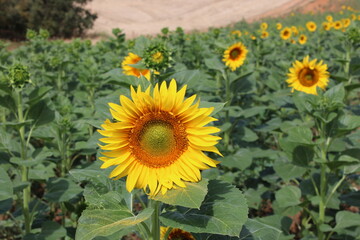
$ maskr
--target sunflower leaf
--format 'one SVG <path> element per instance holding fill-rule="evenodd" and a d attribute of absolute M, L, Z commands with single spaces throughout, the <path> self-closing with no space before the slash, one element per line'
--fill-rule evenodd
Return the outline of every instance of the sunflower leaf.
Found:
<path fill-rule="evenodd" d="M 230 184 L 219 180 L 210 180 L 208 186 L 209 191 L 199 210 L 197 209 L 190 209 L 184 213 L 179 211 L 173 212 L 168 212 L 164 213 L 160 216 L 160 220 L 167 226 L 179 228 L 186 231 L 196 233 L 209 233 L 233 236 L 239 236 L 242 227 L 247 220 L 248 209 L 245 197 L 240 191 Z"/>
<path fill-rule="evenodd" d="M 91 240 L 97 237 L 105 237 L 110 236 L 116 233 L 117 236 L 125 235 L 135 229 L 136 225 L 150 218 L 153 212 L 153 209 L 147 208 L 137 215 L 134 215 L 123 203 L 121 194 L 113 191 L 100 197 L 105 202 L 112 202 L 112 204 L 100 205 L 95 209 L 86 209 L 82 214 L 80 218 L 76 233 L 76 239 L 81 240 Z"/>
<path fill-rule="evenodd" d="M 208 192 L 207 187 L 209 180 L 207 179 L 202 179 L 200 182 L 196 183 L 186 183 L 186 187 L 185 188 L 181 188 L 169 190 L 166 194 L 162 195 L 161 193 L 157 194 L 153 199 L 159 201 L 172 205 L 182 206 L 184 207 L 195 208 L 200 209 L 201 204 L 203 201 L 207 193 Z"/>

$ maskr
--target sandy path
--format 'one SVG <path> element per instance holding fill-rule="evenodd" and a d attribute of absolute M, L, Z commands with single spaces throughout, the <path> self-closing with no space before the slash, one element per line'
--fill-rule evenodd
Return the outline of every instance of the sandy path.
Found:
<path fill-rule="evenodd" d="M 286 13 L 315 0 L 94 0 L 88 4 L 87 8 L 98 14 L 98 18 L 95 22 L 94 27 L 89 33 L 104 33 L 111 34 L 111 30 L 118 27 L 126 33 L 126 36 L 131 38 L 141 35 L 153 35 L 159 33 L 163 27 L 168 27 L 173 30 L 180 25 L 185 31 L 198 30 L 205 30 L 211 27 L 216 27 L 225 26 L 239 21 L 245 19 L 249 21 L 257 19 L 264 16 L 274 16 Z"/>

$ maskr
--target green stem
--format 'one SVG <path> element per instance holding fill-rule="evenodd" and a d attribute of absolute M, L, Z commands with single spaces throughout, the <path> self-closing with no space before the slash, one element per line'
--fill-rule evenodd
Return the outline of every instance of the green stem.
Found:
<path fill-rule="evenodd" d="M 226 105 L 224 106 L 229 107 L 231 104 L 231 96 L 230 81 L 226 72 L 224 71 L 222 72 L 225 83 L 225 97 Z M 230 133 L 231 127 L 229 127 L 224 133 L 224 142 L 226 146 L 228 146 L 230 141 Z M 228 108 L 225 112 L 225 123 L 230 123 L 229 109 Z"/>
<path fill-rule="evenodd" d="M 26 234 L 30 233 L 31 227 L 31 219 L 30 214 L 29 205 L 31 194 L 31 186 L 29 185 L 23 189 L 23 200 L 22 204 L 23 212 L 25 220 L 25 232 Z M 24 122 L 23 107 L 23 102 L 22 98 L 21 89 L 16 89 L 15 92 L 16 92 L 17 102 L 17 114 L 19 124 Z M 25 131 L 25 127 L 24 125 L 19 128 L 19 132 L 21 147 L 21 158 L 22 160 L 26 160 L 26 148 Z M 27 167 L 22 165 L 21 168 L 21 179 L 23 183 L 28 182 L 28 169 Z"/>
<path fill-rule="evenodd" d="M 160 240 L 160 222 L 159 218 L 160 212 L 160 202 L 155 200 L 151 200 L 151 206 L 153 207 L 154 211 L 151 219 L 152 221 L 152 232 L 151 230 L 152 236 L 152 240 Z"/>
<path fill-rule="evenodd" d="M 168 238 L 170 234 L 173 229 L 172 227 L 169 227 L 166 232 L 162 240 L 168 240 Z"/>

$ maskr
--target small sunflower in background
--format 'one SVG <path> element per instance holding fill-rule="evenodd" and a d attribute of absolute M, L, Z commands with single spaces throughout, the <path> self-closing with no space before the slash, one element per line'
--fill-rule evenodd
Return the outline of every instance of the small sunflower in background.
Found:
<path fill-rule="evenodd" d="M 342 19 L 341 21 L 343 25 L 344 29 L 345 28 L 349 27 L 351 23 L 351 19 L 349 18 L 344 18 L 346 19 Z"/>
<path fill-rule="evenodd" d="M 276 24 L 276 28 L 277 30 L 281 30 L 282 28 L 282 24 L 280 22 Z"/>
<path fill-rule="evenodd" d="M 328 22 L 324 22 L 323 21 L 322 26 L 325 31 L 327 31 L 331 30 L 332 24 L 333 23 Z"/>
<path fill-rule="evenodd" d="M 333 26 L 334 29 L 339 30 L 343 28 L 343 25 L 341 21 L 335 21 L 332 26 Z"/>
<path fill-rule="evenodd" d="M 333 17 L 331 15 L 327 15 L 326 18 L 327 21 L 329 22 L 333 22 Z"/>
<path fill-rule="evenodd" d="M 231 34 L 236 36 L 241 37 L 242 35 L 241 31 L 239 30 L 235 30 L 231 31 Z"/>
<path fill-rule="evenodd" d="M 239 42 L 232 45 L 225 50 L 222 61 L 226 63 L 224 64 L 229 67 L 232 71 L 234 71 L 244 63 L 248 51 L 244 44 L 243 44 L 240 42 Z"/>
<path fill-rule="evenodd" d="M 297 36 L 299 33 L 299 31 L 297 27 L 295 26 L 291 26 L 292 35 L 295 36 Z"/>
<path fill-rule="evenodd" d="M 121 66 L 125 75 L 131 75 L 140 78 L 141 75 L 145 77 L 148 80 L 150 80 L 150 75 L 151 77 L 150 70 L 148 69 L 141 69 L 131 66 L 132 65 L 137 63 L 141 61 L 142 59 L 141 57 L 136 54 L 132 53 L 129 53 L 128 56 L 125 57 L 121 64 Z"/>
<path fill-rule="evenodd" d="M 303 34 L 301 34 L 298 39 L 298 42 L 302 45 L 304 45 L 307 41 L 307 36 Z"/>
<path fill-rule="evenodd" d="M 147 68 L 152 69 L 157 72 L 159 71 L 159 72 L 171 67 L 172 58 L 171 57 L 171 53 L 170 51 L 164 44 L 160 43 L 156 43 L 152 44 L 144 50 L 144 62 Z"/>
<path fill-rule="evenodd" d="M 280 33 L 280 37 L 284 40 L 288 40 L 291 36 L 292 35 L 291 28 L 287 27 L 285 27 Z"/>
<path fill-rule="evenodd" d="M 196 240 L 191 233 L 185 231 L 178 228 L 173 228 L 170 232 L 166 240 Z M 170 227 L 162 227 L 161 225 L 160 232 L 160 239 L 164 239 L 165 235 L 169 228 Z"/>
<path fill-rule="evenodd" d="M 263 24 L 262 22 L 260 26 L 261 30 L 265 31 L 266 29 L 267 31 L 268 26 L 269 25 L 265 22 L 263 22 Z"/>
<path fill-rule="evenodd" d="M 328 84 L 329 80 L 329 74 L 327 71 L 327 65 L 323 64 L 322 60 L 318 62 L 317 58 L 309 62 L 309 56 L 306 56 L 302 62 L 296 60 L 292 65 L 294 66 L 289 69 L 289 73 L 287 74 L 288 78 L 286 81 L 292 89 L 292 93 L 295 90 L 304 92 L 310 94 L 317 95 L 317 86 L 324 90 Z"/>
<path fill-rule="evenodd" d="M 268 37 L 269 37 L 269 32 L 265 31 L 264 30 L 261 34 L 261 38 L 264 39 Z"/>
<path fill-rule="evenodd" d="M 315 32 L 317 28 L 317 26 L 315 22 L 311 21 L 310 21 L 306 23 L 306 28 L 307 26 L 308 31 L 313 32 Z"/>
<path fill-rule="evenodd" d="M 135 188 L 143 189 L 148 195 L 153 196 L 160 192 L 164 194 L 170 189 L 182 187 L 186 187 L 185 182 L 197 182 L 201 180 L 200 170 L 216 167 L 219 162 L 208 157 L 203 151 L 213 152 L 221 155 L 215 146 L 221 138 L 210 134 L 220 132 L 220 128 L 205 125 L 217 120 L 210 115 L 215 108 L 199 108 L 199 101 L 194 104 L 196 94 L 185 100 L 186 85 L 178 91 L 176 82 L 173 78 L 168 87 L 165 81 L 160 85 L 156 84 L 152 90 L 149 86 L 144 92 L 139 85 L 136 91 L 133 87 L 130 87 L 132 100 L 121 94 L 120 99 L 120 104 L 109 103 L 110 111 L 114 121 L 106 120 L 101 126 L 103 130 L 98 130 L 105 138 L 98 139 L 105 144 L 100 146 L 103 156 L 99 158 L 103 163 L 100 168 L 116 166 L 109 175 L 110 178 L 119 179 L 126 176 L 126 189 L 130 192 Z"/>

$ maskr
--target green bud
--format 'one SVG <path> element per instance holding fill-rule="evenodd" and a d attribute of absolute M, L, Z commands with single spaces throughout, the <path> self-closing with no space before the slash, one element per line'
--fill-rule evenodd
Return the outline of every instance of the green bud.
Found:
<path fill-rule="evenodd" d="M 169 28 L 167 27 L 163 28 L 162 27 L 161 32 L 165 35 L 167 35 L 169 32 Z"/>
<path fill-rule="evenodd" d="M 35 39 L 37 36 L 37 35 L 36 31 L 35 31 L 31 29 L 27 29 L 26 35 L 26 39 L 29 40 Z"/>
<path fill-rule="evenodd" d="M 10 85 L 14 88 L 22 88 L 26 83 L 30 83 L 31 82 L 30 78 L 30 74 L 28 71 L 28 67 L 19 63 L 14 65 L 7 71 L 9 72 L 8 76 L 10 81 Z"/>
<path fill-rule="evenodd" d="M 161 43 L 154 43 L 149 46 L 149 47 L 145 49 L 143 56 L 144 56 L 144 62 L 147 68 L 159 71 L 169 68 L 171 65 L 172 58 L 171 57 L 171 53 L 165 45 Z"/>
<path fill-rule="evenodd" d="M 112 28 L 112 32 L 114 36 L 117 36 L 121 34 L 122 30 L 118 28 L 114 28 L 113 30 Z"/>
<path fill-rule="evenodd" d="M 50 33 L 46 30 L 44 29 L 40 29 L 39 34 L 40 37 L 45 40 L 49 38 L 50 37 Z"/>

